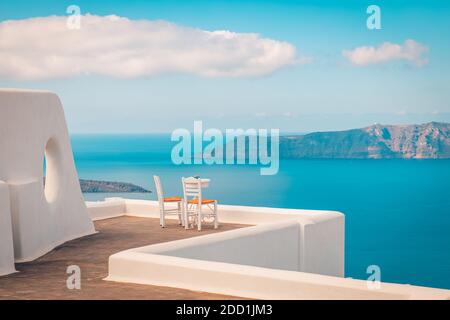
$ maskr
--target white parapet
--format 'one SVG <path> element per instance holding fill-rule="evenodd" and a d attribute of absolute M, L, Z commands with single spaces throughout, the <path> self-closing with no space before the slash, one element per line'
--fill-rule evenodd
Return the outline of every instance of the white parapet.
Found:
<path fill-rule="evenodd" d="M 147 247 L 118 253 L 110 257 L 108 280 L 122 282 L 166 286 L 255 299 L 356 299 L 450 299 L 450 291 L 437 289 L 395 284 L 381 283 L 380 289 L 370 289 L 366 281 L 287 270 L 224 262 L 219 262 L 207 259 L 180 258 L 167 252 L 151 253 L 152 248 Z M 183 247 L 183 243 L 170 243 L 174 246 L 179 245 Z"/>
<path fill-rule="evenodd" d="M 90 201 L 86 202 L 87 208 L 92 220 L 94 221 L 106 219 L 125 215 L 126 211 L 126 204 L 125 199 L 119 198 L 106 198 L 105 201 Z"/>
<path fill-rule="evenodd" d="M 220 205 L 219 210 L 220 222 L 248 224 L 253 226 L 186 239 L 135 248 L 114 254 L 109 259 L 109 274 L 106 280 L 113 281 L 173 287 L 249 298 L 266 299 L 450 299 L 450 291 L 438 289 L 398 284 L 381 283 L 379 288 L 374 288 L 364 280 L 344 278 L 344 215 L 338 212 Z M 114 216 L 126 215 L 155 218 L 159 216 L 158 203 L 154 201 L 123 199 L 111 199 L 105 202 L 89 203 L 88 208 L 94 219 L 107 215 L 109 202 Z M 119 212 L 118 203 L 126 205 L 121 215 Z"/>
<path fill-rule="evenodd" d="M 344 276 L 345 224 L 345 216 L 341 213 L 333 211 L 305 210 L 261 207 L 219 205 L 219 210 L 220 222 L 253 225 L 270 224 L 287 221 L 291 221 L 295 220 L 299 225 L 299 235 L 301 243 L 300 252 L 302 256 L 301 265 L 301 271 L 317 273 L 326 275 L 339 276 Z M 126 211 L 128 215 L 159 217 L 158 205 L 158 201 L 132 200 L 126 199 Z"/>
<path fill-rule="evenodd" d="M 10 202 L 8 185 L 2 181 L 0 181 L 0 276 L 8 274 L 15 272 L 14 259 L 13 239 L 12 232 L 12 228 L 10 208 Z"/>
<path fill-rule="evenodd" d="M 57 95 L 52 92 L 14 89 L 0 89 L 0 177 L 9 187 L 9 199 L 12 224 L 14 253 L 16 262 L 30 261 L 42 255 L 66 241 L 94 233 L 94 226 L 88 214 L 81 192 L 72 152 L 62 105 Z M 43 184 L 44 170 L 44 159 L 45 158 L 46 172 L 45 189 Z"/>

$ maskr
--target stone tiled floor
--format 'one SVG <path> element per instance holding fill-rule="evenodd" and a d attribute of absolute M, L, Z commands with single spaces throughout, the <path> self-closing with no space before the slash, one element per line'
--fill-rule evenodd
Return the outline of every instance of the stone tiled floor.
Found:
<path fill-rule="evenodd" d="M 65 243 L 39 259 L 28 263 L 16 264 L 16 269 L 20 272 L 0 278 L 0 299 L 232 299 L 232 297 L 165 287 L 119 283 L 102 280 L 108 275 L 108 256 L 123 250 L 135 247 L 186 238 L 243 227 L 244 225 L 222 224 L 217 231 L 208 226 L 201 232 L 194 230 L 185 230 L 178 225 L 176 221 L 169 222 L 165 229 L 160 228 L 159 219 L 132 217 L 120 217 L 94 222 L 99 233 Z M 81 290 L 67 290 L 66 281 L 68 276 L 66 272 L 68 265 L 78 265 L 81 269 Z"/>

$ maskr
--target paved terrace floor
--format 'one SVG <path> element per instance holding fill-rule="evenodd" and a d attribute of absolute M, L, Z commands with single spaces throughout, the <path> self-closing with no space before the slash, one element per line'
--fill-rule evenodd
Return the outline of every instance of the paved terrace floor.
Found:
<path fill-rule="evenodd" d="M 99 233 L 65 243 L 44 256 L 32 262 L 16 264 L 17 273 L 6 276 L 0 277 L 0 299 L 233 299 L 233 297 L 166 287 L 131 284 L 112 282 L 103 280 L 108 274 L 108 257 L 117 252 L 135 247 L 187 238 L 244 227 L 244 225 L 222 224 L 217 231 L 208 225 L 200 232 L 193 230 L 185 230 L 178 225 L 176 221 L 169 221 L 166 228 L 162 229 L 159 225 L 159 219 L 149 218 L 130 217 L 125 216 L 95 222 L 96 229 Z M 81 290 L 67 290 L 66 281 L 68 276 L 66 272 L 68 265 L 78 265 L 81 269 Z"/>

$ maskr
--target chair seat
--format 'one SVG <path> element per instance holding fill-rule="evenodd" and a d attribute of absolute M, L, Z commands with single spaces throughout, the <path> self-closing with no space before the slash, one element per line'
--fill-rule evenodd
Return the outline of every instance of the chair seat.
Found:
<path fill-rule="evenodd" d="M 164 198 L 164 202 L 181 202 L 182 200 L 182 198 L 180 197 L 174 196 L 176 197 L 168 197 Z"/>
<path fill-rule="evenodd" d="M 202 199 L 202 204 L 210 204 L 215 202 L 217 200 L 207 199 Z M 191 204 L 198 204 L 198 199 L 191 199 L 193 200 L 188 200 L 188 203 Z"/>

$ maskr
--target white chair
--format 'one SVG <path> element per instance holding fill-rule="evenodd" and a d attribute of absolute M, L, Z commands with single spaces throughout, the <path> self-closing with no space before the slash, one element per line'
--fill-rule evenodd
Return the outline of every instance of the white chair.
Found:
<path fill-rule="evenodd" d="M 202 188 L 200 179 L 190 178 L 184 178 L 183 176 L 182 180 L 184 200 L 183 202 L 184 208 L 184 220 L 185 228 L 188 229 L 189 227 L 190 218 L 193 218 L 193 224 L 196 223 L 199 231 L 201 230 L 202 226 L 202 221 L 206 218 L 213 218 L 214 222 L 214 228 L 217 229 L 219 224 L 218 222 L 217 201 L 209 199 L 204 199 L 202 196 Z M 205 212 L 201 209 L 206 205 L 209 210 Z"/>
<path fill-rule="evenodd" d="M 160 223 L 161 227 L 165 228 L 165 221 L 166 215 L 178 215 L 178 218 L 181 225 L 184 225 L 183 212 L 183 204 L 182 206 L 183 199 L 180 197 L 174 196 L 176 197 L 164 197 L 162 185 L 159 176 L 153 175 L 156 188 L 159 205 L 160 213 Z M 167 208 L 168 204 L 175 204 L 178 206 L 170 208 Z"/>

